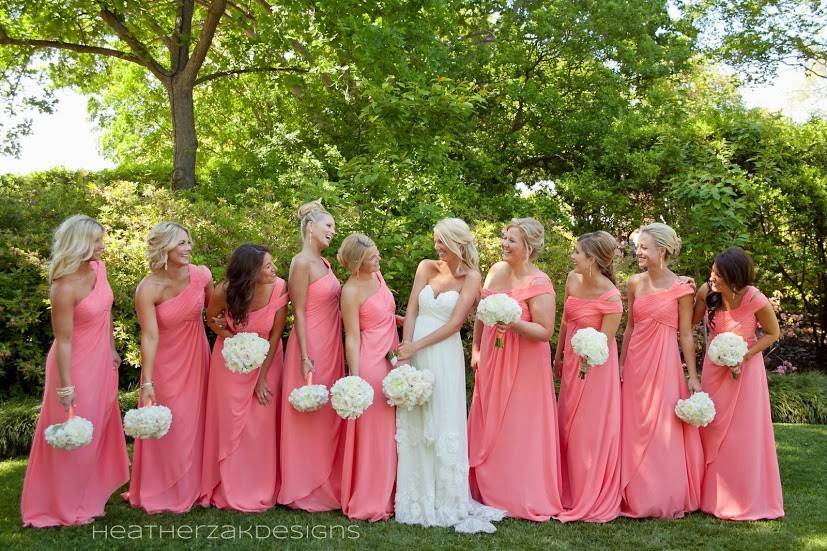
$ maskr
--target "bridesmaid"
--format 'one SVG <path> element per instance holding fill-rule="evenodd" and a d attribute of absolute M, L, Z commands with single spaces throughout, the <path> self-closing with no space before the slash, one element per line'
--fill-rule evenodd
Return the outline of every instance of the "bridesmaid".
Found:
<path fill-rule="evenodd" d="M 398 340 L 394 298 L 385 283 L 380 271 L 380 254 L 373 241 L 364 234 L 350 234 L 342 243 L 337 255 L 339 261 L 351 274 L 342 289 L 341 302 L 342 317 L 345 331 L 345 349 L 349 374 L 359 376 L 372 385 L 374 392 L 374 402 L 358 419 L 346 421 L 342 483 L 342 511 L 349 519 L 373 521 L 387 520 L 393 513 L 394 493 L 397 465 L 395 408 L 388 405 L 382 394 L 382 381 L 392 367 L 386 356 L 388 352 L 397 348 Z"/>
<path fill-rule="evenodd" d="M 141 387 L 141 401 L 142 405 L 159 404 L 169 407 L 172 412 L 173 422 L 169 432 L 160 439 L 135 439 L 130 490 L 123 495 L 133 507 L 143 508 L 148 513 L 167 512 L 182 513 L 188 511 L 200 496 L 201 485 L 207 371 L 210 359 L 210 350 L 203 321 L 203 312 L 210 299 L 213 289 L 211 273 L 206 266 L 196 266 L 191 263 L 192 242 L 188 231 L 177 223 L 161 222 L 149 231 L 147 255 L 151 273 L 142 280 L 136 291 L 136 310 L 141 329 L 142 382 Z"/>
<path fill-rule="evenodd" d="M 217 286 L 210 301 L 207 314 L 210 326 L 218 336 L 214 345 L 210 362 L 206 412 L 201 504 L 247 512 L 263 511 L 274 506 L 279 488 L 277 403 L 283 360 L 281 339 L 286 318 L 288 296 L 285 281 L 277 276 L 270 251 L 263 246 L 247 244 L 234 250 L 226 269 L 225 280 Z M 222 354 L 224 340 L 239 332 L 254 332 L 271 343 L 268 354 L 260 368 L 244 374 L 232 372 L 226 368 Z"/>
<path fill-rule="evenodd" d="M 616 247 L 615 239 L 605 231 L 583 234 L 578 238 L 572 257 L 574 268 L 567 276 L 563 317 L 554 363 L 556 376 L 561 376 L 559 415 L 562 464 L 562 500 L 565 511 L 555 517 L 562 522 L 574 521 L 607 522 L 619 517 L 621 500 L 620 487 L 621 476 L 620 465 L 620 386 L 617 349 L 615 335 L 620 323 L 623 309 L 619 292 L 615 286 L 612 263 Z M 571 339 L 576 330 L 590 326 L 601 331 L 608 337 L 609 359 L 603 364 L 591 368 L 572 350 Z M 584 378 L 578 377 L 581 369 L 588 371 Z"/>
<path fill-rule="evenodd" d="M 23 485 L 21 511 L 23 525 L 37 527 L 85 524 L 104 514 L 104 507 L 111 494 L 129 480 L 128 458 L 118 403 L 118 369 L 121 360 L 115 348 L 111 315 L 113 296 L 101 258 L 104 247 L 104 228 L 95 220 L 85 215 L 76 215 L 64 220 L 55 233 L 49 267 L 51 318 L 55 338 L 46 359 L 44 395 Z M 65 421 L 74 412 L 92 422 L 94 432 L 91 444 L 72 450 L 60 450 L 45 443 L 44 432 L 49 425 Z"/>
<path fill-rule="evenodd" d="M 555 313 L 555 292 L 549 277 L 533 264 L 543 248 L 544 232 L 543 224 L 532 218 L 513 219 L 504 231 L 502 243 L 502 261 L 493 265 L 486 276 L 482 292 L 483 298 L 503 292 L 519 302 L 523 310 L 522 319 L 507 326 L 490 327 L 477 320 L 474 326 L 471 364 L 475 371 L 474 389 L 468 421 L 470 484 L 473 497 L 487 505 L 507 511 L 508 516 L 543 522 L 562 511 L 560 492 L 560 468 L 555 396 L 550 370 L 550 339 L 553 333 Z M 498 349 L 494 343 L 503 330 L 504 347 Z"/>
<path fill-rule="evenodd" d="M 696 296 L 693 323 L 705 317 L 709 343 L 721 332 L 735 332 L 747 341 L 749 349 L 742 364 L 733 368 L 718 366 L 705 357 L 702 373 L 702 388 L 708 392 L 716 407 L 716 416 L 712 423 L 700 430 L 706 461 L 701 497 L 701 510 L 722 519 L 739 520 L 776 519 L 784 516 L 782 490 L 771 418 L 766 374 L 762 352 L 779 338 L 780 332 L 774 310 L 766 297 L 752 284 L 754 276 L 753 260 L 739 247 L 731 247 L 716 256 L 708 283 L 700 288 Z M 755 336 L 759 324 L 764 332 L 760 339 Z"/>
<path fill-rule="evenodd" d="M 680 251 L 681 242 L 674 230 L 666 224 L 654 223 L 642 228 L 637 245 L 638 265 L 645 271 L 631 277 L 626 288 L 630 314 L 625 329 L 620 359 L 621 387 L 621 487 L 623 516 L 634 517 L 679 518 L 699 508 L 701 479 L 703 471 L 703 453 L 698 429 L 679 420 L 673 411 L 677 401 L 701 389 L 696 368 L 692 323 L 694 287 L 690 279 L 678 277 L 667 265 Z M 687 384 L 682 367 L 681 352 L 686 361 L 689 379 Z"/>
<path fill-rule="evenodd" d="M 287 398 L 294 388 L 304 385 L 308 374 L 313 371 L 313 383 L 329 386 L 344 375 L 341 314 L 339 309 L 340 283 L 321 252 L 329 246 L 335 232 L 335 220 L 318 200 L 303 204 L 298 212 L 303 249 L 292 259 L 289 280 L 289 291 L 295 318 L 295 323 L 287 344 L 281 413 L 281 489 L 277 501 L 287 506 L 312 512 L 341 509 L 341 486 L 344 422 L 329 406 L 312 413 L 301 413 L 294 410 Z"/>

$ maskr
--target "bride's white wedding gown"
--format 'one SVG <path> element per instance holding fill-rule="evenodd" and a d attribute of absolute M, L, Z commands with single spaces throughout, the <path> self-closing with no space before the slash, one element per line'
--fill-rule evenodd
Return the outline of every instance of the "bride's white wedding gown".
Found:
<path fill-rule="evenodd" d="M 471 498 L 469 492 L 465 384 L 465 360 L 460 336 L 458 332 L 444 340 L 419 351 L 410 361 L 415 367 L 431 371 L 435 378 L 433 394 L 427 405 L 409 410 L 397 408 L 397 432 L 398 466 L 395 505 L 395 519 L 400 523 L 428 526 L 454 527 L 459 532 L 492 532 L 496 530 L 492 522 L 500 520 L 506 515 L 504 511 L 482 505 Z M 459 292 L 447 291 L 435 296 L 431 285 L 425 285 L 418 297 L 419 312 L 416 319 L 413 339 L 417 340 L 435 331 L 448 321 L 459 298 Z"/>

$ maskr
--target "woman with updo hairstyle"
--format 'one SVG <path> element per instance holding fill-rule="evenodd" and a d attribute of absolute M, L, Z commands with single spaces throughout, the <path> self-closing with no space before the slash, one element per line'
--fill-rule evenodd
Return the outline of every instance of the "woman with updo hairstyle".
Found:
<path fill-rule="evenodd" d="M 339 249 L 337 259 L 350 274 L 342 289 L 341 306 L 345 335 L 345 351 L 349 375 L 359 376 L 373 386 L 374 402 L 358 419 L 346 421 L 342 481 L 342 512 L 352 520 L 380 521 L 389 518 L 393 513 L 397 460 L 395 436 L 396 432 L 396 411 L 383 398 L 382 381 L 393 367 L 387 358 L 388 352 L 396 349 L 398 345 L 395 301 L 380 272 L 380 254 L 374 242 L 364 234 L 354 233 L 345 238 Z"/>
<path fill-rule="evenodd" d="M 472 496 L 484 504 L 506 511 L 508 516 L 543 522 L 561 512 L 559 451 L 557 427 L 557 409 L 550 369 L 550 340 L 554 332 L 555 314 L 555 291 L 549 277 L 534 265 L 544 244 L 544 227 L 534 218 L 516 218 L 502 232 L 502 260 L 493 265 L 487 273 L 481 294 L 483 298 L 502 293 L 516 300 L 522 308 L 522 319 L 509 325 L 485 326 L 479 318 L 474 325 L 471 363 L 475 371 L 474 391 L 468 420 L 469 476 Z M 498 338 L 502 338 L 502 348 L 495 345 Z"/>
<path fill-rule="evenodd" d="M 51 319 L 55 339 L 46 358 L 44 392 L 23 485 L 21 504 L 23 526 L 42 527 L 86 524 L 104 514 L 104 507 L 111 494 L 129 480 L 129 466 L 118 401 L 118 370 L 121 360 L 115 348 L 111 312 L 113 297 L 101 255 L 104 250 L 104 228 L 94 219 L 84 215 L 74 215 L 62 222 L 55 232 L 49 268 Z M 58 449 L 46 443 L 44 432 L 48 426 L 64 422 L 75 414 L 88 420 L 93 424 L 93 436 L 90 444 L 71 450 Z"/>
<path fill-rule="evenodd" d="M 459 218 L 444 218 L 434 226 L 433 237 L 437 260 L 425 259 L 419 263 L 408 302 L 403 333 L 403 342 L 398 351 L 400 363 L 410 363 L 420 369 L 430 371 L 434 376 L 434 386 L 431 398 L 426 405 L 411 409 L 399 408 L 396 413 L 398 462 L 395 504 L 395 520 L 400 523 L 430 526 L 452 527 L 459 532 L 492 532 L 496 530 L 491 521 L 503 519 L 504 512 L 478 503 L 471 498 L 468 480 L 468 449 L 466 419 L 465 373 L 466 366 L 460 331 L 479 297 L 481 278 L 478 267 L 479 257 L 474 236 L 467 224 Z"/>
<path fill-rule="evenodd" d="M 780 330 L 774 310 L 766 296 L 753 285 L 754 271 L 752 258 L 739 247 L 730 247 L 716 256 L 709 279 L 696 293 L 693 324 L 704 318 L 707 329 L 707 345 L 722 332 L 734 332 L 746 341 L 749 348 L 740 366 L 718 366 L 705 355 L 702 373 L 701 386 L 715 404 L 716 414 L 712 422 L 699 430 L 706 459 L 701 494 L 701 510 L 722 519 L 741 520 L 776 519 L 784 516 L 782 490 L 775 444 L 763 352 L 779 338 Z M 757 331 L 759 325 L 762 331 L 759 338 Z"/>
<path fill-rule="evenodd" d="M 621 388 L 621 466 L 622 515 L 629 517 L 679 518 L 699 508 L 701 482 L 703 471 L 703 450 L 697 428 L 681 421 L 674 413 L 675 404 L 701 388 L 696 369 L 694 340 L 692 332 L 693 297 L 695 292 L 692 280 L 675 274 L 669 268 L 670 261 L 680 253 L 681 240 L 671 227 L 662 223 L 653 223 L 642 228 L 638 237 L 636 254 L 641 273 L 633 275 L 626 284 L 629 309 L 620 358 Z M 686 363 L 689 376 L 688 385 L 682 365 L 681 352 Z"/>
<path fill-rule="evenodd" d="M 150 272 L 138 285 L 135 297 L 136 312 L 141 329 L 141 406 L 156 404 L 168 407 L 172 413 L 173 422 L 168 433 L 161 439 L 135 439 L 133 455 L 132 474 L 129 491 L 123 495 L 133 507 L 140 507 L 149 513 L 166 512 L 182 513 L 190 510 L 200 496 L 201 484 L 207 379 L 210 351 L 203 320 L 204 311 L 210 300 L 213 288 L 211 271 L 206 267 L 193 264 L 191 260 L 192 241 L 186 228 L 174 222 L 161 222 L 152 227 L 147 238 L 147 256 Z"/>
<path fill-rule="evenodd" d="M 340 307 L 340 283 L 322 252 L 329 246 L 335 234 L 335 221 L 319 200 L 301 205 L 297 215 L 303 249 L 290 261 L 289 290 L 295 322 L 287 343 L 281 412 L 281 487 L 278 502 L 289 507 L 313 512 L 340 509 L 344 422 L 330 406 L 311 413 L 298 412 L 288 402 L 289 392 L 309 381 L 329 387 L 344 374 L 344 361 Z"/>
<path fill-rule="evenodd" d="M 210 361 L 206 411 L 201 505 L 246 512 L 264 511 L 274 506 L 279 489 L 278 410 L 280 391 L 279 385 L 283 368 L 282 335 L 286 319 L 288 298 L 285 281 L 277 275 L 270 250 L 260 245 L 244 244 L 234 251 L 226 267 L 224 280 L 215 288 L 206 313 L 210 326 L 217 335 Z M 266 358 L 259 368 L 246 373 L 232 372 L 226 366 L 222 353 L 226 339 L 243 332 L 254 333 L 270 342 Z"/>
<path fill-rule="evenodd" d="M 559 404 L 560 442 L 562 470 L 562 500 L 565 511 L 555 518 L 561 521 L 609 522 L 620 514 L 621 459 L 620 454 L 620 382 L 618 370 L 618 357 L 615 335 L 620 323 L 623 309 L 620 294 L 615 285 L 613 263 L 617 241 L 604 230 L 583 234 L 578 238 L 571 256 L 574 268 L 567 276 L 563 316 L 554 362 L 555 375 L 561 378 Z M 589 327 L 604 333 L 608 341 L 609 357 L 605 363 L 592 367 L 572 349 L 571 340 L 576 331 Z"/>

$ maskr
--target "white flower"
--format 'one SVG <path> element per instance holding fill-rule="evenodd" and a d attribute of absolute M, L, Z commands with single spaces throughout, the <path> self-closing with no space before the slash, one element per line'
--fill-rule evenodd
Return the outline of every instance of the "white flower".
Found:
<path fill-rule="evenodd" d="M 87 445 L 92 441 L 93 433 L 93 425 L 88 419 L 77 416 L 73 416 L 63 423 L 54 424 L 49 426 L 45 429 L 44 436 L 48 444 L 56 448 L 71 450 Z"/>
<path fill-rule="evenodd" d="M 575 332 L 571 340 L 571 344 L 573 351 L 585 360 L 591 367 L 604 364 L 608 359 L 609 353 L 607 336 L 602 332 L 590 327 L 580 329 Z"/>
<path fill-rule="evenodd" d="M 340 379 L 331 387 L 331 403 L 334 409 L 339 416 L 345 419 L 357 419 L 373 402 L 374 394 L 373 389 L 369 383 L 363 379 L 357 376 L 348 376 Z"/>
<path fill-rule="evenodd" d="M 168 407 L 161 405 L 151 405 L 127 411 L 123 419 L 124 433 L 135 438 L 155 439 L 160 438 L 167 434 L 171 426 L 172 420 L 172 412 Z"/>
<path fill-rule="evenodd" d="M 383 380 L 382 385 L 383 393 L 387 399 L 387 403 L 392 406 L 403 407 L 409 410 L 416 406 L 424 405 L 430 398 L 433 392 L 434 376 L 430 371 L 418 369 L 413 366 L 407 364 L 395 368 L 388 373 Z"/>
<path fill-rule="evenodd" d="M 509 324 L 519 321 L 522 315 L 522 309 L 516 300 L 504 293 L 496 293 L 481 300 L 477 308 L 477 317 L 485 324 L 490 326 L 499 323 Z"/>
<path fill-rule="evenodd" d="M 319 410 L 329 399 L 329 393 L 326 385 L 317 384 L 313 385 L 306 385 L 293 389 L 290 393 L 288 399 L 293 408 L 300 412 L 311 412 Z"/>
<path fill-rule="evenodd" d="M 237 334 L 232 337 L 225 340 L 222 353 L 226 366 L 230 371 L 238 373 L 248 373 L 260 367 L 266 359 L 269 349 L 269 342 L 254 333 L 243 332 Z"/>
<path fill-rule="evenodd" d="M 707 354 L 712 362 L 721 366 L 733 367 L 739 365 L 743 360 L 748 351 L 748 343 L 740 336 L 731 332 L 722 332 L 713 339 L 708 348 Z"/>
<path fill-rule="evenodd" d="M 696 392 L 690 398 L 678 400 L 675 409 L 675 413 L 680 419 L 689 424 L 698 427 L 705 427 L 714 419 L 716 412 L 714 404 L 709 396 L 706 392 Z"/>

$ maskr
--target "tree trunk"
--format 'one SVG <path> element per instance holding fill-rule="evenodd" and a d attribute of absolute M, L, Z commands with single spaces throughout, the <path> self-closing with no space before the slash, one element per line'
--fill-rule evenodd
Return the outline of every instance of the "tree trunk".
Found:
<path fill-rule="evenodd" d="M 172 114 L 174 149 L 174 161 L 172 175 L 172 189 L 188 189 L 194 187 L 196 182 L 195 175 L 196 153 L 198 145 L 196 134 L 194 116 L 193 84 L 174 78 L 168 87 L 168 92 Z"/>

